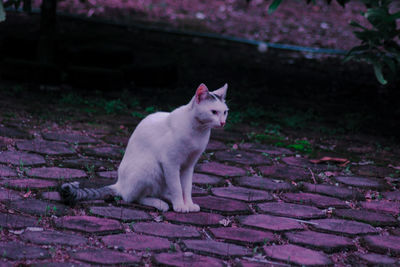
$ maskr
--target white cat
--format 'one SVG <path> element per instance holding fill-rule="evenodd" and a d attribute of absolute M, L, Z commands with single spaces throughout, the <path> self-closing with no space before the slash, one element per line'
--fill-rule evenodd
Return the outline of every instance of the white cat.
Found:
<path fill-rule="evenodd" d="M 61 185 L 61 194 L 67 202 L 75 202 L 79 200 L 98 199 L 110 194 L 120 196 L 127 202 L 136 201 L 142 204 L 154 207 L 162 211 L 166 211 L 170 208 L 164 200 L 171 202 L 175 212 L 197 212 L 201 209 L 197 204 L 193 203 L 191 194 L 192 188 L 192 177 L 195 165 L 208 144 L 211 128 L 219 128 L 225 126 L 228 110 L 225 100 L 228 84 L 212 92 L 202 83 L 197 89 L 195 95 L 188 104 L 180 107 L 170 113 L 164 112 L 158 112 L 148 116 L 140 122 L 131 136 L 124 156 L 118 170 L 118 179 L 116 184 L 97 189 L 79 189 L 78 182 Z"/>

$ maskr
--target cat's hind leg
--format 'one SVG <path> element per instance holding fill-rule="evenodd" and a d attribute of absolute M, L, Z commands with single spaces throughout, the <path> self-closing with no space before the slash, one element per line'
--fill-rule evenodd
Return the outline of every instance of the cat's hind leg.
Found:
<path fill-rule="evenodd" d="M 161 211 L 165 212 L 169 210 L 169 205 L 164 201 L 160 199 L 151 197 L 146 197 L 142 198 L 138 201 L 140 204 L 153 207 Z"/>

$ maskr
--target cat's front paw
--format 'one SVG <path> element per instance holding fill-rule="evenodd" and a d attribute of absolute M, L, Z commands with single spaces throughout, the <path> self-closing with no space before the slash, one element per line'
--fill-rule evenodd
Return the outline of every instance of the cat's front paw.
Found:
<path fill-rule="evenodd" d="M 191 203 L 193 204 L 189 204 L 188 206 L 189 210 L 189 212 L 199 212 L 200 210 L 200 206 L 197 204 Z"/>
<path fill-rule="evenodd" d="M 173 204 L 173 208 L 175 212 L 184 213 L 190 212 L 189 211 L 189 207 L 183 203 L 178 203 L 180 204 Z"/>

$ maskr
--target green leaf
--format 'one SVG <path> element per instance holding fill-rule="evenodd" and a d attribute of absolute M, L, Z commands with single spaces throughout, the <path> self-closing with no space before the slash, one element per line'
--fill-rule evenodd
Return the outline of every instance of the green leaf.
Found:
<path fill-rule="evenodd" d="M 382 68 L 381 64 L 377 63 L 379 62 L 374 62 L 374 69 L 375 75 L 379 82 L 383 85 L 387 84 L 387 82 L 384 78 L 382 72 Z"/>
<path fill-rule="evenodd" d="M 364 52 L 368 51 L 370 48 L 370 46 L 368 45 L 361 45 L 359 46 L 353 47 L 353 48 L 349 50 L 345 57 L 343 61 L 346 62 L 353 58 L 361 57 L 359 56 Z"/>
<path fill-rule="evenodd" d="M 268 9 L 268 14 L 270 14 L 274 12 L 278 7 L 281 4 L 282 0 L 274 0 L 271 4 Z"/>
<path fill-rule="evenodd" d="M 383 59 L 384 63 L 386 63 L 391 71 L 391 72 L 396 73 L 397 71 L 396 65 L 394 61 L 390 58 L 388 57 L 384 57 Z"/>
<path fill-rule="evenodd" d="M 357 22 L 353 20 L 348 24 L 354 27 L 356 27 L 366 30 L 368 29 L 366 28 L 365 27 L 361 25 Z"/>
<path fill-rule="evenodd" d="M 400 11 L 398 12 L 397 12 L 391 15 L 390 16 L 391 19 L 394 20 L 400 19 Z"/>
<path fill-rule="evenodd" d="M 6 14 L 4 9 L 2 0 L 0 0 L 0 22 L 2 22 L 6 20 Z"/>

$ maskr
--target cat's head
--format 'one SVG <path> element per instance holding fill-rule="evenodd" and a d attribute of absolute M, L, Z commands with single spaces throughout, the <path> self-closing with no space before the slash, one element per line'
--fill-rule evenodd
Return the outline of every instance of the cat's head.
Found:
<path fill-rule="evenodd" d="M 225 125 L 228 112 L 228 108 L 225 102 L 226 93 L 227 91 L 228 85 L 226 84 L 222 87 L 214 91 L 210 92 L 205 84 L 200 84 L 196 91 L 193 101 L 193 106 L 195 110 L 195 118 L 199 124 L 205 127 L 212 128 L 221 128 Z"/>

